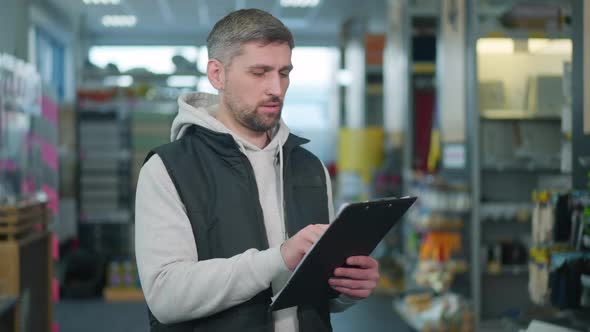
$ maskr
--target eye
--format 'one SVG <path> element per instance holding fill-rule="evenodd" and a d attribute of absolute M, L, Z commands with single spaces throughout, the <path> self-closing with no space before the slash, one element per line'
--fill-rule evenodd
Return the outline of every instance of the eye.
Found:
<path fill-rule="evenodd" d="M 282 71 L 281 73 L 280 71 L 280 76 L 286 78 L 288 78 L 290 74 L 290 71 Z"/>
<path fill-rule="evenodd" d="M 251 73 L 255 76 L 261 77 L 262 76 L 265 74 L 265 71 L 254 71 Z"/>

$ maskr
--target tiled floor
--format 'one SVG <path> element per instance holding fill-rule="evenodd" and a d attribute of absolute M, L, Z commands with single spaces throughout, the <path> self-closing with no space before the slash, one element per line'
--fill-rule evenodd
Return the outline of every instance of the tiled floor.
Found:
<path fill-rule="evenodd" d="M 147 315 L 145 305 L 138 303 L 106 303 L 100 300 L 76 301 L 64 300 L 55 306 L 55 318 L 60 327 L 60 332 L 115 332 L 119 331 L 128 332 L 143 332 L 148 331 Z M 345 312 L 333 315 L 332 321 L 335 332 L 408 332 L 412 331 L 397 316 L 391 309 L 391 300 L 387 297 L 375 296 L 356 305 Z"/>

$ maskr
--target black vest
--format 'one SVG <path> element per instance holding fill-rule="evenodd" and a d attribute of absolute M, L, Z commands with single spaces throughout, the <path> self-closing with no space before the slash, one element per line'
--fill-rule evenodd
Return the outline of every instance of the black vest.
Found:
<path fill-rule="evenodd" d="M 161 158 L 176 189 L 186 209 L 192 228 L 200 261 L 215 258 L 228 258 L 252 248 L 264 250 L 269 247 L 253 169 L 247 157 L 242 153 L 231 135 L 215 132 L 194 124 L 181 139 L 154 149 L 147 157 L 146 162 L 155 152 Z M 283 172 L 286 215 L 286 228 L 290 237 L 309 224 L 329 223 L 325 172 L 319 159 L 299 145 L 309 141 L 290 134 L 283 147 Z M 243 303 L 208 317 L 175 324 L 162 324 L 149 312 L 151 332 L 192 332 L 196 331 L 219 332 L 245 331 L 252 332 L 273 332 L 274 324 L 269 305 L 272 292 L 271 287 Z M 299 330 L 307 332 L 331 331 L 328 299 L 321 307 L 300 306 L 298 310 Z"/>

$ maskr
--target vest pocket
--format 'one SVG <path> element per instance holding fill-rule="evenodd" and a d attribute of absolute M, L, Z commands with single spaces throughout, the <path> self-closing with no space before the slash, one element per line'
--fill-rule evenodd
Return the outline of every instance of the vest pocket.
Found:
<path fill-rule="evenodd" d="M 296 177 L 293 181 L 293 185 L 296 187 L 323 187 L 324 185 L 321 177 L 319 176 L 298 176 L 300 177 Z"/>
<path fill-rule="evenodd" d="M 312 184 L 310 180 L 306 183 L 294 183 L 293 188 L 293 193 L 295 205 L 295 210 L 292 211 L 297 214 L 300 223 L 299 228 L 300 229 L 309 224 L 326 224 L 329 222 L 326 191 L 323 185 Z"/>

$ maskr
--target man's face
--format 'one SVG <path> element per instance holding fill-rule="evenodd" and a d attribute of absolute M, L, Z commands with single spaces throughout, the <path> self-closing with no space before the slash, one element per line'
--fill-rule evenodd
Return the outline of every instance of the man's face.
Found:
<path fill-rule="evenodd" d="M 265 45 L 255 42 L 243 44 L 241 53 L 233 58 L 230 65 L 225 68 L 225 79 L 223 93 L 223 101 L 237 122 L 242 126 L 250 130 L 258 132 L 265 132 L 276 126 L 280 119 L 285 94 L 289 85 L 289 74 L 292 68 L 291 59 L 291 49 L 287 43 L 273 43 Z"/>

